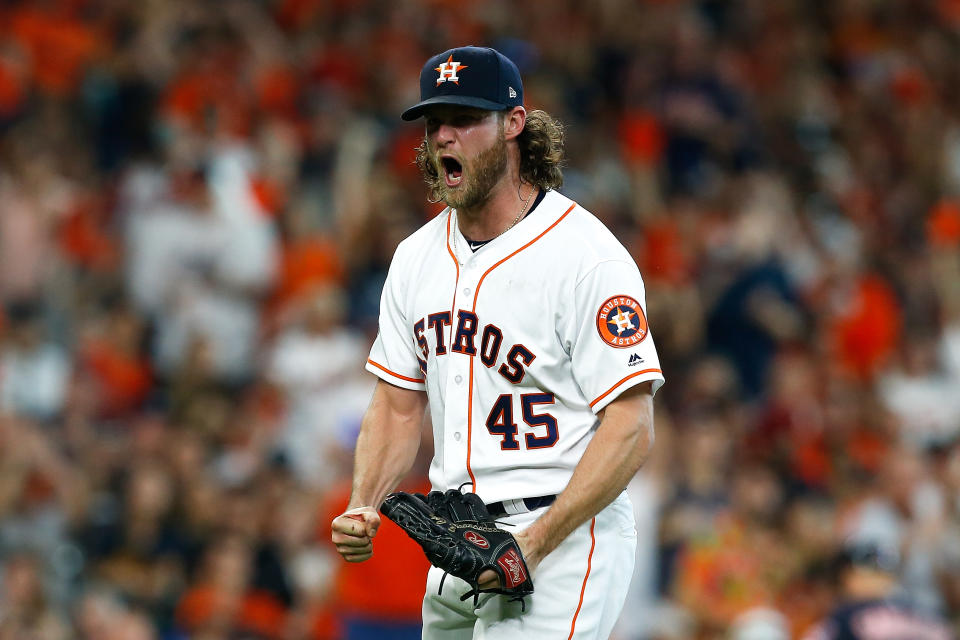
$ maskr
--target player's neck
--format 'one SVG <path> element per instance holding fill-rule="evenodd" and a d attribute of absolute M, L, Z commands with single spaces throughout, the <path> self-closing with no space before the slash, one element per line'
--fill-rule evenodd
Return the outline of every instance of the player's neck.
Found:
<path fill-rule="evenodd" d="M 505 178 L 496 185 L 487 199 L 478 206 L 468 209 L 457 209 L 458 226 L 464 237 L 477 242 L 492 239 L 503 233 L 515 224 L 526 213 L 535 194 L 536 188 L 528 183 L 520 183 L 519 177 L 513 179 Z"/>

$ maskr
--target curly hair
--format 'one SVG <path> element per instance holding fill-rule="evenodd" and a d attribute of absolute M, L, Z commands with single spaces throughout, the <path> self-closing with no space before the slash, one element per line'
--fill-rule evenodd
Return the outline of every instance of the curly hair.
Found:
<path fill-rule="evenodd" d="M 531 110 L 527 115 L 524 129 L 517 138 L 520 151 L 520 176 L 522 180 L 544 190 L 559 188 L 563 182 L 562 168 L 564 159 L 564 132 L 560 123 L 543 110 Z"/>
<path fill-rule="evenodd" d="M 563 182 L 562 168 L 564 160 L 564 135 L 562 125 L 545 111 L 539 110 L 532 110 L 527 113 L 525 127 L 516 139 L 520 153 L 520 174 L 521 180 L 544 190 L 559 188 Z M 443 184 L 439 171 L 429 152 L 426 137 L 416 149 L 416 162 L 430 191 L 430 200 L 437 201 L 442 200 Z"/>

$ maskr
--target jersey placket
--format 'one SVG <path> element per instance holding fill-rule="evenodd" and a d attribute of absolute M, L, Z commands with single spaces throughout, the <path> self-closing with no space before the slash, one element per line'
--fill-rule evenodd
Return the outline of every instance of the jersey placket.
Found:
<path fill-rule="evenodd" d="M 467 245 L 461 235 L 457 243 L 457 248 L 461 253 L 458 258 L 462 260 L 453 300 L 447 374 L 445 384 L 444 430 L 443 473 L 451 486 L 468 481 L 475 485 L 476 480 L 470 467 L 471 437 L 471 422 L 477 420 L 473 413 L 473 382 L 471 378 L 471 362 L 473 358 L 468 352 L 475 343 L 475 338 L 459 346 L 457 339 L 461 311 L 473 311 L 477 279 L 481 272 L 476 254 L 462 248 Z M 459 233 L 454 226 L 452 233 Z M 458 346 L 463 347 L 460 351 L 456 350 Z"/>

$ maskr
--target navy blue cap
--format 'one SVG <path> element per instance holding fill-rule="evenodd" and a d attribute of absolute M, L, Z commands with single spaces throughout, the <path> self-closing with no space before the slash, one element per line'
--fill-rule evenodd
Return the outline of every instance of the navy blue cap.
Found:
<path fill-rule="evenodd" d="M 428 106 L 438 104 L 462 105 L 488 110 L 501 110 L 523 105 L 523 87 L 518 67 L 508 58 L 493 48 L 466 46 L 452 49 L 436 55 L 427 61 L 420 74 L 420 87 L 421 101 L 403 112 L 401 118 L 408 121 L 419 118 Z"/>
<path fill-rule="evenodd" d="M 838 560 L 841 567 L 861 567 L 889 573 L 895 573 L 900 563 L 899 553 L 894 548 L 869 541 L 848 541 L 840 551 Z"/>

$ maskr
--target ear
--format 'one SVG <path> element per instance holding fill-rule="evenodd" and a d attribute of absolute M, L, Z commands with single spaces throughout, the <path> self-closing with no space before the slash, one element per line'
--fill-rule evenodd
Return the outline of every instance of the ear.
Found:
<path fill-rule="evenodd" d="M 523 130 L 525 126 L 526 114 L 524 107 L 519 106 L 514 107 L 504 115 L 504 136 L 506 140 L 510 140 L 516 138 Z"/>

